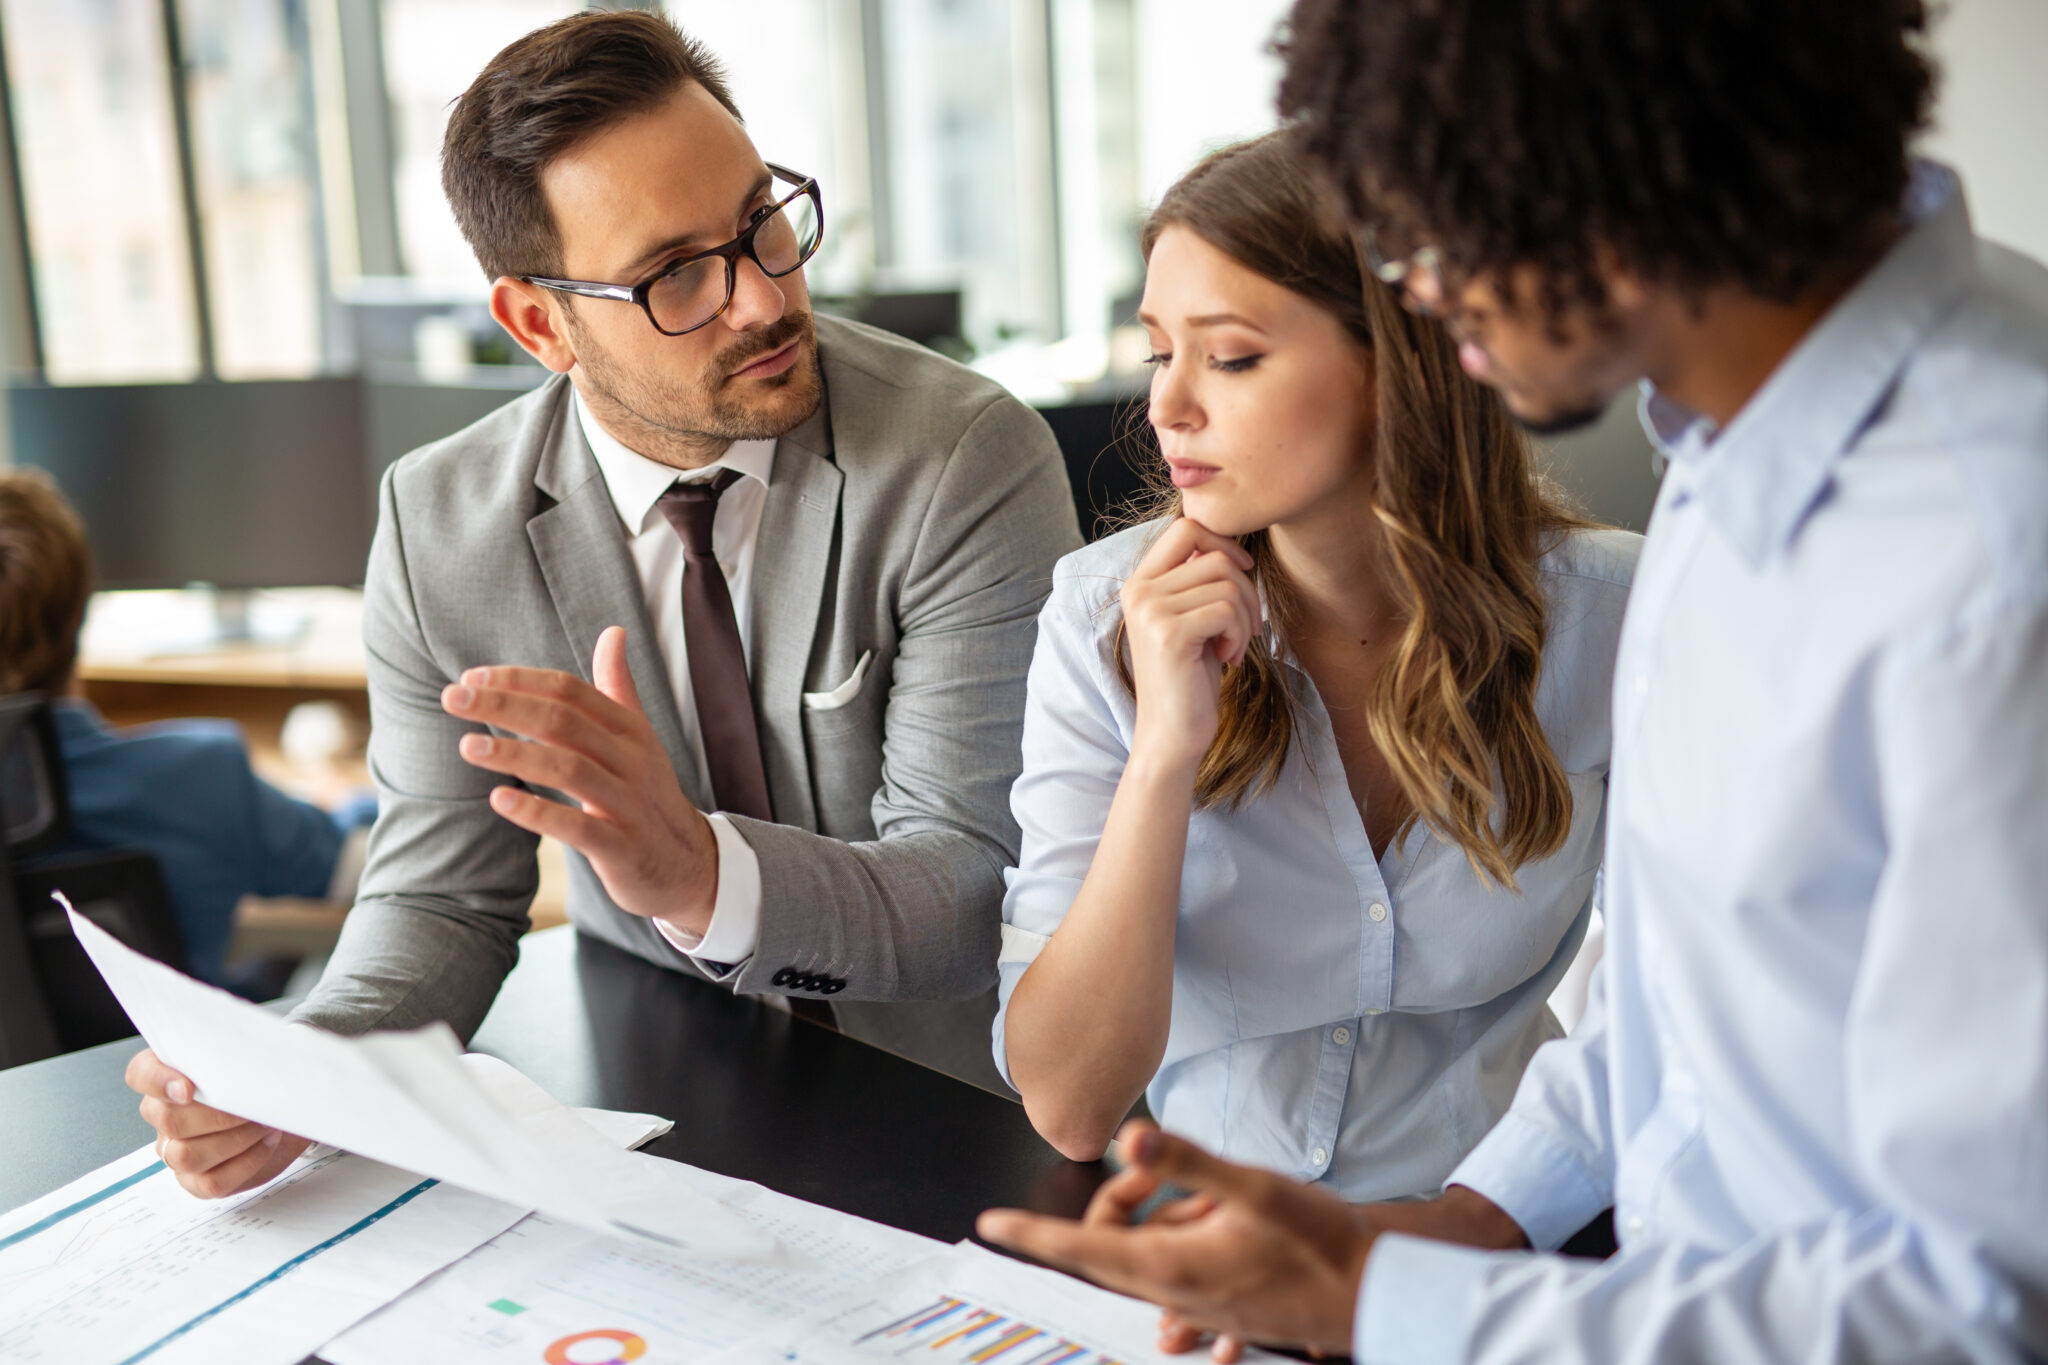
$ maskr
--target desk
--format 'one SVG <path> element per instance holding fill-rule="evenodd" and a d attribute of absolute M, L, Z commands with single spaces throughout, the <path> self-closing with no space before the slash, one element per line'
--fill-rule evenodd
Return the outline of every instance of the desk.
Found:
<path fill-rule="evenodd" d="M 329 762 L 297 764 L 285 756 L 279 739 L 288 713 L 302 702 L 332 702 L 353 718 L 359 736 L 367 736 L 370 718 L 361 631 L 362 595 L 357 589 L 276 589 L 258 595 L 263 603 L 305 623 L 303 632 L 289 645 L 240 644 L 199 652 L 150 652 L 167 628 L 197 630 L 204 595 L 175 591 L 102 592 L 94 595 L 82 633 L 78 673 L 88 700 L 115 726 L 198 717 L 228 718 L 241 728 L 257 775 L 293 795 L 327 806 L 370 782 L 361 743 Z M 339 909 L 316 902 L 251 900 L 237 910 L 238 937 L 230 956 L 244 951 L 324 952 L 339 926 Z M 567 872 L 560 845 L 544 839 L 539 848 L 540 884 L 530 914 L 536 928 L 566 923 Z"/>
<path fill-rule="evenodd" d="M 969 1236 L 976 1213 L 998 1203 L 1076 1215 L 1103 1176 L 1102 1166 L 1068 1163 L 1032 1131 L 1021 1105 L 699 980 L 654 966 L 565 927 L 533 934 L 473 1045 L 508 1060 L 565 1103 L 655 1113 L 674 1119 L 677 1127 L 645 1150 L 948 1242 Z M 152 1140 L 121 1075 L 140 1042 L 131 1040 L 0 1072 L 0 1208 L 14 1208 Z"/>

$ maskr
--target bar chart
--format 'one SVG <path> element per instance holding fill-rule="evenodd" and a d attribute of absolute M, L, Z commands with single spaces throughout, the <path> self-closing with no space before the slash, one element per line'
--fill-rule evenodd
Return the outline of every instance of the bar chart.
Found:
<path fill-rule="evenodd" d="M 943 1295 L 911 1312 L 856 1336 L 851 1344 L 870 1354 L 935 1360 L 951 1365 L 1125 1365 L 1119 1360 L 1050 1330 L 952 1295 Z"/>

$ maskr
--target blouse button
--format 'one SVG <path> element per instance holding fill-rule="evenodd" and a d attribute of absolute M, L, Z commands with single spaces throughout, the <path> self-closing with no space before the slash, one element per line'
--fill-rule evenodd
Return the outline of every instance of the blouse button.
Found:
<path fill-rule="evenodd" d="M 1367 913 L 1370 919 L 1375 922 L 1384 922 L 1388 916 L 1388 909 L 1383 903 L 1375 902 L 1369 906 Z"/>
<path fill-rule="evenodd" d="M 1331 1037 L 1333 1042 L 1339 1046 L 1347 1045 L 1351 1040 L 1351 1030 L 1347 1027 L 1340 1025 L 1333 1029 Z"/>
<path fill-rule="evenodd" d="M 1319 1168 L 1325 1165 L 1328 1159 L 1327 1148 L 1319 1147 L 1312 1152 L 1312 1164 Z"/>

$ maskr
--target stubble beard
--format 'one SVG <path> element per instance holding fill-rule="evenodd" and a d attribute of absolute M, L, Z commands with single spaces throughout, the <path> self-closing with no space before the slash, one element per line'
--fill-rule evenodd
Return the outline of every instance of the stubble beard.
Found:
<path fill-rule="evenodd" d="M 1597 424 L 1604 418 L 1609 405 L 1604 403 L 1598 406 L 1581 406 L 1564 409 L 1538 417 L 1522 415 L 1509 407 L 1509 415 L 1528 435 L 1541 439 L 1554 439 L 1579 433 Z"/>
<path fill-rule="evenodd" d="M 718 354 L 697 381 L 634 372 L 618 363 L 575 322 L 570 328 L 588 402 L 608 426 L 618 427 L 637 454 L 685 469 L 712 463 L 735 441 L 779 438 L 803 423 L 815 412 L 824 398 L 812 313 L 802 310 L 790 312 L 771 326 L 745 334 Z M 733 372 L 785 345 L 797 337 L 802 354 L 790 369 L 772 379 L 733 382 Z M 742 383 L 749 393 L 736 392 Z"/>

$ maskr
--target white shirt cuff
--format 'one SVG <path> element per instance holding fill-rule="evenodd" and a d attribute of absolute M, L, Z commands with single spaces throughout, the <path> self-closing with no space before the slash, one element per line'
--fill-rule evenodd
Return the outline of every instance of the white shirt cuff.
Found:
<path fill-rule="evenodd" d="M 1554 1251 L 1612 1203 L 1612 1192 L 1601 1187 L 1588 1173 L 1571 1150 L 1555 1140 L 1543 1127 L 1510 1110 L 1452 1172 L 1446 1183 L 1467 1186 L 1496 1205 L 1518 1225 L 1536 1251 Z"/>
<path fill-rule="evenodd" d="M 1453 1365 L 1466 1359 L 1476 1294 L 1503 1254 L 1389 1233 L 1379 1236 L 1368 1259 L 1355 1316 L 1353 1350 L 1356 1365 Z"/>
<path fill-rule="evenodd" d="M 702 937 L 675 927 L 658 918 L 652 921 L 660 935 L 680 952 L 700 962 L 728 967 L 744 962 L 754 954 L 759 939 L 762 892 L 758 857 L 739 831 L 722 812 L 707 815 L 719 850 L 719 873 L 712 917 Z"/>

